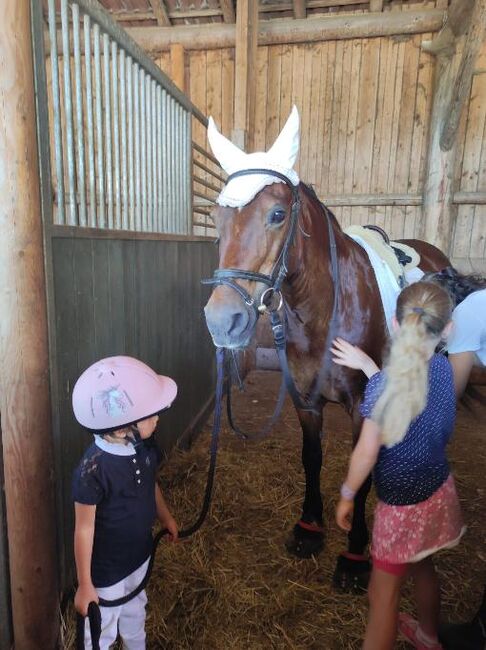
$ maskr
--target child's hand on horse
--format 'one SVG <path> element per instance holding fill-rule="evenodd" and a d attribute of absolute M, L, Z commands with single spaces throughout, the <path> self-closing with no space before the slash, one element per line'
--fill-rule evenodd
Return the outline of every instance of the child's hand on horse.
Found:
<path fill-rule="evenodd" d="M 360 348 L 339 337 L 333 340 L 331 351 L 333 355 L 333 363 L 355 369 L 361 370 L 369 377 L 379 371 L 378 367 L 370 357 Z"/>

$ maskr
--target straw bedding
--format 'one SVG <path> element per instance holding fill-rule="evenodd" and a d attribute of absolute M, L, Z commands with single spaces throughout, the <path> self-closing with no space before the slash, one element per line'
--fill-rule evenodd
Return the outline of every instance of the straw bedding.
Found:
<path fill-rule="evenodd" d="M 341 650 L 359 648 L 366 619 L 366 597 L 335 593 L 330 586 L 336 557 L 344 548 L 345 536 L 334 524 L 334 507 L 351 448 L 349 419 L 339 406 L 326 406 L 323 444 L 324 460 L 321 483 L 324 500 L 326 537 L 325 550 L 312 560 L 301 560 L 288 556 L 283 543 L 299 516 L 304 490 L 304 478 L 300 459 L 301 433 L 291 402 L 287 401 L 280 422 L 266 439 L 256 442 L 244 442 L 234 437 L 225 426 L 220 445 L 211 510 L 203 527 L 192 539 L 176 544 L 160 544 L 148 591 L 147 650 L 166 649 L 250 649 Z M 468 528 L 466 535 L 457 549 L 439 554 L 437 561 L 443 587 L 443 616 L 448 619 L 465 620 L 470 617 L 479 600 L 486 577 L 485 523 L 486 519 L 486 427 L 483 406 L 473 414 L 461 408 L 453 442 L 449 453 Z M 183 528 L 196 520 L 205 487 L 210 428 L 209 422 L 189 451 L 174 450 L 161 470 L 161 483 L 172 511 Z M 278 390 L 279 377 L 276 373 L 256 371 L 249 375 L 244 393 L 235 395 L 235 417 L 243 427 L 254 431 L 261 427 L 272 410 Z M 71 610 L 66 613 L 63 632 L 65 648 L 73 648 L 73 615 Z M 410 588 L 406 587 L 403 609 L 413 613 Z M 373 499 L 371 495 L 368 508 L 371 521 Z M 411 647 L 399 640 L 397 648 Z M 159 427 L 163 431 L 163 417 Z"/>

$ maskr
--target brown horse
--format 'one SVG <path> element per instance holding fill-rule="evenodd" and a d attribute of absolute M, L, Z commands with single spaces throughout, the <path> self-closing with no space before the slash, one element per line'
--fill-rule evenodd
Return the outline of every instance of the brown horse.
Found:
<path fill-rule="evenodd" d="M 213 215 L 220 239 L 219 270 L 215 272 L 215 287 L 205 309 L 206 321 L 216 346 L 228 348 L 245 348 L 252 338 L 259 312 L 255 305 L 267 303 L 272 293 L 267 290 L 279 276 L 281 285 L 272 287 L 281 291 L 286 329 L 285 345 L 290 373 L 302 401 L 296 407 L 303 434 L 302 457 L 306 481 L 305 493 L 300 520 L 294 527 L 287 546 L 292 553 L 304 558 L 320 551 L 323 545 L 323 508 L 320 490 L 322 410 L 327 402 L 338 402 L 351 415 L 353 442 L 357 441 L 361 425 L 359 406 L 366 380 L 362 373 L 332 363 L 328 350 L 332 338 L 339 336 L 361 347 L 380 365 L 388 336 L 384 313 L 376 280 L 366 252 L 342 231 L 334 215 L 320 203 L 312 189 L 301 182 L 296 188 L 289 182 L 277 182 L 263 188 L 248 204 L 241 208 L 215 207 Z M 357 494 L 347 553 L 339 557 L 334 582 L 345 590 L 365 586 L 369 565 L 364 555 L 369 540 L 365 517 L 365 503 L 371 482 L 370 478 Z M 403 240 L 418 251 L 421 257 L 420 267 L 424 271 L 439 270 L 450 264 L 445 255 L 433 246 L 423 241 Z M 311 408 L 305 408 L 304 399 L 313 394 Z"/>

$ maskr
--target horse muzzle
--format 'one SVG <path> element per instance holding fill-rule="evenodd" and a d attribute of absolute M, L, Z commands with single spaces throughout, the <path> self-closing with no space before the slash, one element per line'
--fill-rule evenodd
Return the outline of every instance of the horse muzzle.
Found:
<path fill-rule="evenodd" d="M 204 309 L 207 325 L 215 346 L 230 349 L 244 348 L 248 346 L 254 333 L 257 319 L 257 313 L 254 307 L 248 305 L 237 296 L 235 300 L 231 294 L 226 293 L 227 300 L 222 300 L 220 294 L 228 290 L 224 287 L 217 287 Z"/>

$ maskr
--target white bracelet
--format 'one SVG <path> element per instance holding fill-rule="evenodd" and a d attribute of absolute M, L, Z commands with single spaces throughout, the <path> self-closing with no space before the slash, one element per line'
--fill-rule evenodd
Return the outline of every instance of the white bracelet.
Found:
<path fill-rule="evenodd" d="M 350 488 L 344 483 L 343 483 L 340 490 L 340 493 L 343 498 L 347 500 L 353 500 L 356 494 L 356 492 Z"/>

